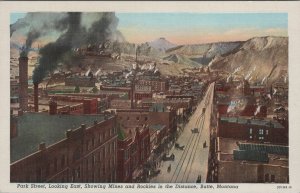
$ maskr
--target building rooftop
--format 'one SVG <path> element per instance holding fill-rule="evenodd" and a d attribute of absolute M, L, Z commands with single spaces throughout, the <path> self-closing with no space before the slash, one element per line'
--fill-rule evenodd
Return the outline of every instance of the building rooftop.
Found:
<path fill-rule="evenodd" d="M 162 103 L 154 103 L 150 108 L 150 112 L 169 112 L 169 109 Z"/>
<path fill-rule="evenodd" d="M 233 123 L 244 124 L 255 125 L 264 126 L 272 128 L 272 127 L 276 128 L 280 128 L 284 129 L 284 126 L 278 122 L 274 120 L 268 119 L 257 119 L 242 117 L 220 117 L 221 121 Z"/>
<path fill-rule="evenodd" d="M 69 129 L 74 129 L 79 128 L 81 124 L 85 124 L 87 128 L 88 127 L 94 124 L 95 120 L 99 122 L 104 120 L 104 115 L 50 115 L 46 113 L 24 113 L 23 115 L 18 117 L 18 122 L 17 126 L 18 130 L 18 136 L 11 139 L 10 148 L 11 146 L 11 163 L 16 161 L 33 153 L 38 151 L 38 147 L 41 142 L 45 142 L 47 146 L 51 145 L 65 138 L 65 132 Z"/>
<path fill-rule="evenodd" d="M 218 137 L 218 159 L 221 161 L 230 161 L 240 163 L 259 164 L 263 163 L 273 165 L 288 166 L 288 146 L 284 146 L 271 144 L 251 143 L 244 140 L 239 140 L 228 138 L 222 138 Z"/>
<path fill-rule="evenodd" d="M 161 130 L 165 128 L 167 126 L 159 124 L 154 124 L 156 125 L 149 125 L 149 129 L 156 130 Z"/>

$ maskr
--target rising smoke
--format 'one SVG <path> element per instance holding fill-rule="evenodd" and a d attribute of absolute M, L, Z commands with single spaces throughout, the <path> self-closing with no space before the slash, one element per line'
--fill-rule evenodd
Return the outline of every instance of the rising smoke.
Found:
<path fill-rule="evenodd" d="M 25 54 L 27 55 L 33 43 L 38 39 L 48 35 L 55 31 L 56 32 L 61 32 L 56 41 L 47 44 L 39 50 L 40 59 L 39 64 L 34 70 L 33 75 L 33 83 L 40 83 L 44 78 L 49 73 L 56 69 L 59 63 L 72 63 L 76 55 L 71 52 L 76 48 L 90 44 L 99 44 L 108 41 L 116 41 L 121 42 L 125 40 L 121 33 L 117 30 L 118 20 L 114 13 L 109 12 L 101 13 L 84 13 L 72 12 L 70 13 L 28 13 L 23 19 L 19 19 L 18 21 L 10 26 L 11 32 L 11 36 L 17 31 L 27 31 L 26 36 L 26 41 Z"/>

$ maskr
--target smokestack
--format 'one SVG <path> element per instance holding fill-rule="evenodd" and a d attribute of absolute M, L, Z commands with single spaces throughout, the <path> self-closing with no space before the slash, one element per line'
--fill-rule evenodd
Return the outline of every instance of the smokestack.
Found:
<path fill-rule="evenodd" d="M 27 111 L 28 107 L 28 91 L 27 93 L 28 87 L 28 57 L 24 55 L 23 56 L 21 52 L 21 54 L 19 58 L 19 97 L 20 109 L 23 111 Z"/>
<path fill-rule="evenodd" d="M 34 111 L 37 112 L 39 111 L 38 104 L 39 106 L 38 101 L 38 83 L 34 83 Z"/>

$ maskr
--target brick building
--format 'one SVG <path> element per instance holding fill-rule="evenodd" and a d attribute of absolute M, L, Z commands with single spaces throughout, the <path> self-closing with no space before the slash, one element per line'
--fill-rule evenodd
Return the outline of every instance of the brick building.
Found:
<path fill-rule="evenodd" d="M 236 112 L 241 116 L 253 116 L 263 118 L 267 117 L 267 107 L 263 105 L 251 104 L 247 104 L 244 109 L 240 112 Z M 231 103 L 218 103 L 217 106 L 217 110 L 220 115 L 227 115 L 228 113 L 228 108 L 230 104 Z M 258 110 L 259 107 L 259 112 Z"/>
<path fill-rule="evenodd" d="M 151 99 L 143 99 L 141 103 L 143 108 L 149 108 L 155 104 L 156 103 L 161 103 L 165 105 L 165 106 L 169 106 L 173 109 L 177 111 L 179 109 L 184 109 L 184 111 L 190 112 L 192 108 L 192 99 L 190 98 L 155 98 Z"/>
<path fill-rule="evenodd" d="M 168 91 L 169 87 L 168 81 L 163 79 L 155 78 L 156 79 L 149 78 L 145 78 L 144 76 L 144 79 L 141 79 L 137 81 L 137 83 L 138 85 L 151 86 L 152 93 L 153 92 L 164 92 Z"/>
<path fill-rule="evenodd" d="M 135 101 L 140 100 L 147 98 L 152 98 L 152 88 L 151 86 L 143 85 L 135 85 L 134 93 L 134 97 Z"/>
<path fill-rule="evenodd" d="M 147 109 L 120 109 L 116 111 L 117 118 L 117 122 L 123 127 L 127 128 L 128 127 L 134 127 L 137 125 L 153 125 L 158 124 L 165 125 L 169 134 L 176 132 L 177 126 L 176 111 L 173 109 L 167 107 L 162 104 L 154 104 L 149 110 Z"/>
<path fill-rule="evenodd" d="M 263 142 L 267 142 L 281 144 L 288 144 L 288 131 L 282 124 L 275 120 L 269 119 L 258 119 L 243 117 L 230 117 L 222 116 L 218 118 L 218 123 L 217 132 L 219 137 L 227 138 L 231 138 L 241 140 L 256 141 Z"/>
<path fill-rule="evenodd" d="M 223 183 L 288 183 L 289 181 L 288 146 L 277 145 L 269 144 L 264 144 L 254 143 L 227 138 L 218 138 L 217 143 L 217 151 L 215 152 L 217 155 L 216 166 L 212 173 L 215 177 L 214 182 Z"/>
<path fill-rule="evenodd" d="M 167 130 L 165 125 L 157 124 L 155 125 L 151 125 L 149 126 L 150 138 L 150 146 L 151 152 L 155 152 L 156 153 L 161 152 L 163 148 L 163 144 L 166 142 L 167 138 L 168 135 Z"/>
<path fill-rule="evenodd" d="M 153 104 L 152 108 L 151 106 L 149 112 L 149 119 L 150 117 L 149 123 L 150 121 L 149 125 L 153 125 L 158 124 L 166 125 L 167 131 L 169 135 L 172 135 L 176 133 L 177 129 L 177 122 L 176 111 L 168 106 L 167 106 L 163 104 L 159 103 L 157 104 Z"/>
<path fill-rule="evenodd" d="M 71 86 L 88 87 L 94 87 L 96 82 L 96 79 L 92 76 L 85 76 L 74 75 L 67 77 L 65 80 L 65 86 Z"/>
<path fill-rule="evenodd" d="M 101 86 L 100 89 L 100 91 L 110 91 L 117 92 L 126 93 L 128 97 L 128 100 L 131 96 L 131 88 L 129 87 L 125 87 L 109 86 Z"/>
<path fill-rule="evenodd" d="M 81 103 L 82 104 L 82 108 L 83 114 L 97 114 L 98 112 L 98 102 L 97 98 L 77 97 L 73 96 L 61 95 L 50 95 L 51 98 L 56 101 L 67 102 Z M 77 108 L 77 107 L 73 105 L 73 107 L 65 107 L 65 109 L 72 113 L 73 112 L 79 112 L 80 107 Z"/>
<path fill-rule="evenodd" d="M 131 102 L 130 100 L 122 99 L 114 99 L 110 101 L 110 108 L 113 109 L 130 109 L 131 107 Z"/>
<path fill-rule="evenodd" d="M 149 130 L 148 126 L 142 125 L 144 126 L 138 126 L 134 128 L 123 128 L 119 130 L 118 139 L 118 147 L 117 182 L 131 182 L 143 174 L 143 164 L 145 164 L 147 160 L 150 155 L 150 137 Z"/>
<path fill-rule="evenodd" d="M 11 139 L 11 155 L 10 178 L 11 182 L 60 182 L 116 182 L 117 136 L 115 124 L 115 117 L 110 115 L 50 115 L 46 113 L 26 113 L 18 117 L 17 133 L 17 137 Z"/>

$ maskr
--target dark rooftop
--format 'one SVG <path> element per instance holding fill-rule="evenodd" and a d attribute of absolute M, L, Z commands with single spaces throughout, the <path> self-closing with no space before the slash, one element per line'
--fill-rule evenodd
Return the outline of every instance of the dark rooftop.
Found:
<path fill-rule="evenodd" d="M 238 145 L 240 150 L 250 151 L 254 151 L 265 152 L 269 154 L 287 155 L 288 155 L 288 146 L 277 145 L 269 144 L 263 144 L 245 143 L 241 143 Z"/>
<path fill-rule="evenodd" d="M 278 122 L 273 120 L 263 119 L 256 119 L 241 117 L 221 117 L 221 121 L 224 121 L 234 123 L 242 124 L 257 125 L 269 127 L 280 128 L 285 128 Z"/>
<path fill-rule="evenodd" d="M 150 124 L 149 129 L 157 130 L 161 130 L 165 128 L 167 126 L 159 124 L 154 124 L 156 125 L 151 125 Z"/>
<path fill-rule="evenodd" d="M 11 159 L 11 163 L 16 161 L 33 153 L 38 151 L 38 147 L 41 142 L 45 142 L 47 146 L 51 145 L 65 138 L 65 132 L 69 129 L 74 129 L 79 128 L 81 124 L 85 124 L 87 128 L 88 127 L 94 124 L 95 119 L 99 122 L 104 120 L 104 115 L 50 115 L 46 113 L 24 113 L 24 115 L 18 117 L 18 137 L 11 139 L 10 148 L 11 146 L 11 153 L 10 157 Z"/>

